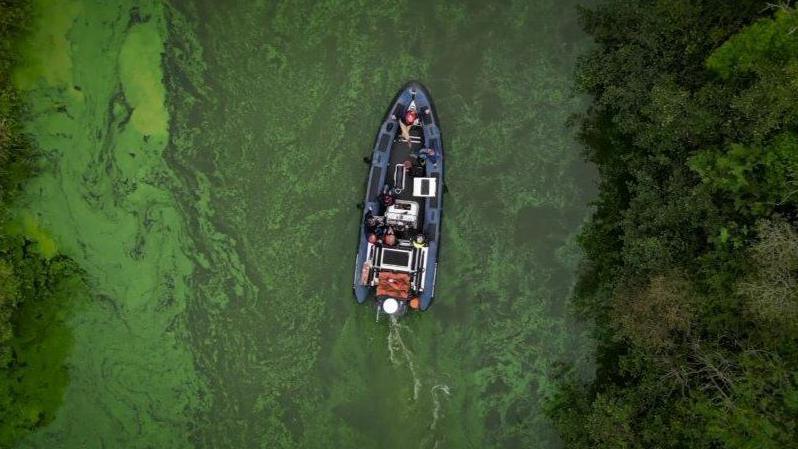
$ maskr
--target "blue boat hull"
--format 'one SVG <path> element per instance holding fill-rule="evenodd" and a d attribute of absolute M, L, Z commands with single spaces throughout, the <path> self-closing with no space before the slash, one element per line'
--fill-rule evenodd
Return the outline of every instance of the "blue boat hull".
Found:
<path fill-rule="evenodd" d="M 390 174 L 392 159 L 396 160 L 396 153 L 403 150 L 397 140 L 399 121 L 413 101 L 417 110 L 430 112 L 420 117 L 424 146 L 435 150 L 437 154 L 436 164 L 426 163 L 424 177 L 437 178 L 435 197 L 423 198 L 423 233 L 427 239 L 427 248 L 425 269 L 418 275 L 423 276 L 423 291 L 417 292 L 421 310 L 428 310 L 434 298 L 440 245 L 444 181 L 444 154 L 437 114 L 428 91 L 419 82 L 410 82 L 401 89 L 393 101 L 378 131 L 372 154 L 359 236 L 359 241 L 354 274 L 353 288 L 358 304 L 374 297 L 374 287 L 361 284 L 361 277 L 368 253 L 368 244 L 364 222 L 366 211 L 380 209 L 379 196 Z"/>

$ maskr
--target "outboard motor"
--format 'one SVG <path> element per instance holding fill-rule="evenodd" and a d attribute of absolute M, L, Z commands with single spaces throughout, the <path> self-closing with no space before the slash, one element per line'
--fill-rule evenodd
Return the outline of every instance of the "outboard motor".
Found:
<path fill-rule="evenodd" d="M 390 297 L 383 300 L 381 307 L 382 311 L 387 314 L 393 316 L 397 316 L 403 313 L 405 308 L 403 303 L 393 298 Z"/>

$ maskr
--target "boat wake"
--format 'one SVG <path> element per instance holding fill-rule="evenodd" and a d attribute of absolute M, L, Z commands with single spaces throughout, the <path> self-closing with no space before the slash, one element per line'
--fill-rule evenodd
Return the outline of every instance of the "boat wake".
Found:
<path fill-rule="evenodd" d="M 431 388 L 431 392 L 433 401 L 433 418 L 432 422 L 430 426 L 430 430 L 435 430 L 438 421 L 441 416 L 441 399 L 440 395 L 450 396 L 450 387 L 445 384 L 437 384 Z"/>
<path fill-rule="evenodd" d="M 446 397 L 450 396 L 450 387 L 445 384 L 435 384 L 430 390 L 433 408 L 432 413 L 432 420 L 428 429 L 428 433 L 421 442 L 420 449 L 430 448 L 433 449 L 437 449 L 442 441 L 435 431 L 439 419 L 443 417 L 442 410 L 442 400 Z"/>
<path fill-rule="evenodd" d="M 399 323 L 395 317 L 390 317 L 390 328 L 388 336 L 388 352 L 391 363 L 395 366 L 406 364 L 410 372 L 413 383 L 413 401 L 418 400 L 422 387 L 421 379 L 417 372 L 412 353 L 406 344 L 402 337 L 402 329 L 406 327 Z M 444 400 L 451 395 L 451 387 L 444 383 L 437 383 L 432 386 L 429 391 L 431 396 L 432 406 L 432 418 L 428 427 L 429 433 L 425 436 L 421 442 L 421 448 L 430 448 L 434 449 L 438 447 L 441 441 L 437 438 L 435 432 L 438 422 L 443 416 L 442 405 Z"/>
<path fill-rule="evenodd" d="M 417 373 L 411 352 L 407 347 L 401 335 L 401 328 L 403 327 L 394 316 L 390 316 L 390 329 L 388 337 L 388 348 L 390 360 L 393 365 L 397 366 L 401 364 L 399 357 L 403 357 L 411 374 L 413 382 L 413 401 L 417 400 L 422 385 L 421 380 Z"/>

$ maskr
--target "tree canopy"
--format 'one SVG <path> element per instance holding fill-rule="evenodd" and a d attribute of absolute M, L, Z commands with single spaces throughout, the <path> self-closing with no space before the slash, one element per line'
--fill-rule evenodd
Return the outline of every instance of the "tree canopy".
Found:
<path fill-rule="evenodd" d="M 798 196 L 798 30 L 798 12 L 786 6 L 766 8 L 759 1 L 608 0 L 580 12 L 584 29 L 595 38 L 597 46 L 581 59 L 577 74 L 578 89 L 593 96 L 591 107 L 578 120 L 587 155 L 600 169 L 600 190 L 595 212 L 580 235 L 585 255 L 572 305 L 581 316 L 595 323 L 597 374 L 588 384 L 563 374 L 559 393 L 548 401 L 548 410 L 569 448 L 777 448 L 793 446 L 798 439 L 798 291 L 798 234 L 796 227 Z"/>

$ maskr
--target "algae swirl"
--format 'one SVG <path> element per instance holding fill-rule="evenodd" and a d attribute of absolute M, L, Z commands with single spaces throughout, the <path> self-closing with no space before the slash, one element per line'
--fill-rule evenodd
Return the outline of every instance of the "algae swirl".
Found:
<path fill-rule="evenodd" d="M 169 137 L 162 69 L 163 38 L 166 32 L 163 6 L 157 2 L 113 3 L 82 1 L 59 2 L 42 0 L 34 3 L 35 20 L 32 34 L 21 44 L 24 61 L 14 74 L 16 83 L 29 99 L 31 117 L 27 126 L 42 151 L 41 173 L 28 184 L 23 197 L 16 206 L 21 220 L 35 220 L 38 228 L 45 229 L 58 251 L 72 258 L 88 273 L 92 295 L 75 302 L 69 320 L 75 344 L 67 360 L 70 381 L 60 410 L 52 423 L 23 443 L 23 447 L 190 447 L 191 414 L 186 413 L 201 405 L 202 382 L 185 339 L 185 311 L 191 295 L 192 250 L 180 212 L 169 190 L 173 176 L 162 156 Z"/>

